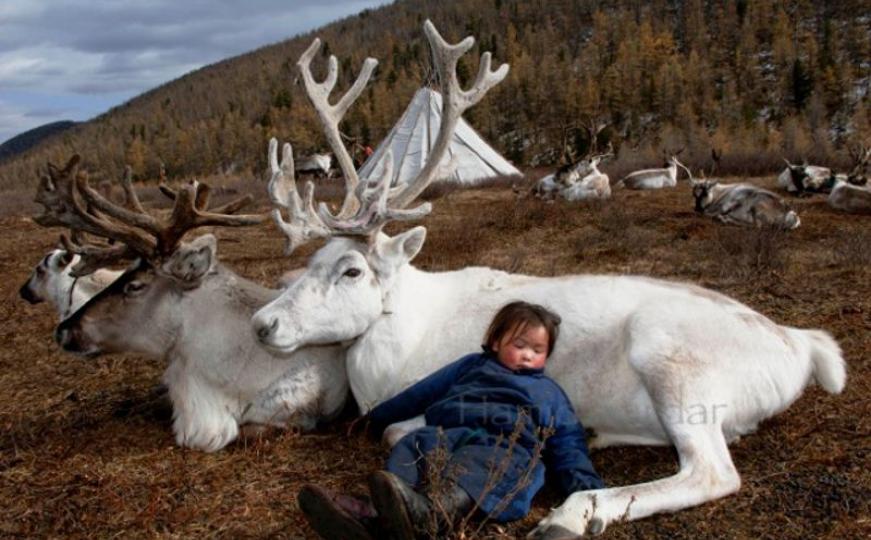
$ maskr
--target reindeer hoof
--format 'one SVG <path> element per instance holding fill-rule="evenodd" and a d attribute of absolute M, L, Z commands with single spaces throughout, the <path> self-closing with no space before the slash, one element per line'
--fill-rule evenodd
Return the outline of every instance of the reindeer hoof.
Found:
<path fill-rule="evenodd" d="M 559 525 L 550 525 L 537 527 L 526 537 L 531 540 L 576 540 L 582 538 L 581 536 Z"/>

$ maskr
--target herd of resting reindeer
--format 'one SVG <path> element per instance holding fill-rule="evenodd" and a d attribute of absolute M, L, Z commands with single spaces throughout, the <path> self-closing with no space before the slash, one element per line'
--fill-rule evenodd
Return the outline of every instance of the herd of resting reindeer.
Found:
<path fill-rule="evenodd" d="M 664 167 L 634 171 L 618 181 L 614 186 L 637 190 L 647 190 L 677 186 L 678 167 L 685 169 L 692 187 L 696 212 L 709 216 L 724 223 L 754 226 L 771 226 L 784 229 L 794 229 L 801 224 L 797 214 L 783 198 L 773 192 L 746 182 L 723 184 L 712 178 L 694 179 L 690 169 L 678 160 L 679 151 L 664 153 L 666 161 Z M 814 193 L 827 194 L 830 207 L 847 212 L 871 214 L 871 188 L 867 181 L 867 169 L 871 155 L 871 149 L 861 146 L 848 149 L 853 162 L 849 173 L 836 173 L 827 167 L 793 164 L 786 160 L 787 166 L 776 179 L 778 187 L 795 196 L 807 196 Z M 587 156 L 580 160 L 562 166 L 554 173 L 541 178 L 533 188 L 533 194 L 538 197 L 553 200 L 556 196 L 571 201 L 606 199 L 611 197 L 611 186 L 609 176 L 598 169 L 599 164 L 613 155 L 610 145 L 605 153 Z M 596 136 L 606 125 L 587 127 L 591 142 L 590 147 L 595 148 Z M 712 150 L 713 161 L 718 164 L 721 155 L 716 150 Z"/>
<path fill-rule="evenodd" d="M 282 288 L 271 289 L 243 278 L 218 261 L 216 237 L 208 233 L 183 242 L 184 233 L 203 226 L 251 226 L 265 221 L 269 214 L 238 214 L 251 197 L 211 207 L 208 185 L 192 181 L 166 193 L 174 199 L 171 213 L 156 215 L 144 210 L 127 176 L 125 203 L 114 203 L 91 186 L 75 155 L 63 168 L 50 165 L 40 182 L 36 199 L 46 210 L 34 220 L 43 226 L 67 228 L 73 233 L 41 261 L 20 293 L 30 301 L 53 301 L 61 318 L 53 337 L 65 351 L 87 356 L 126 351 L 169 362 L 163 378 L 173 407 L 173 430 L 177 444 L 213 453 L 248 431 L 270 426 L 310 429 L 337 416 L 351 392 L 362 415 L 426 375 L 479 346 L 488 320 L 501 305 L 519 299 L 544 305 L 563 316 L 561 336 L 548 362 L 548 373 L 565 389 L 584 425 L 592 429 L 591 448 L 628 444 L 675 446 L 680 470 L 672 476 L 639 484 L 575 493 L 540 522 L 529 537 L 550 540 L 600 532 L 611 523 L 691 507 L 738 491 L 741 481 L 726 444 L 755 430 L 759 422 L 786 409 L 812 381 L 831 393 L 841 393 L 847 379 L 840 346 L 826 331 L 785 327 L 726 295 L 688 283 L 625 275 L 568 275 L 551 278 L 512 274 L 480 266 L 435 273 L 416 269 L 411 263 L 425 242 L 426 228 L 417 226 L 391 237 L 380 231 L 386 222 L 417 220 L 431 211 L 431 203 L 413 204 L 436 174 L 459 117 L 508 74 L 507 64 L 491 71 L 489 51 L 481 56 L 479 73 L 469 90 L 459 87 L 456 63 L 474 44 L 473 37 L 449 45 L 428 20 L 424 25 L 445 98 L 442 123 L 429 162 L 414 180 L 391 189 L 391 158 L 378 178 L 361 182 L 340 139 L 339 122 L 362 91 L 377 62 L 367 58 L 354 84 L 334 105 L 328 99 L 337 81 L 337 60 L 331 56 L 325 81 L 314 80 L 309 64 L 321 46 L 317 38 L 297 62 L 305 87 L 344 175 L 347 190 L 340 210 L 334 215 L 325 204 L 315 205 L 313 184 L 308 182 L 301 196 L 296 184 L 291 146 L 285 143 L 279 161 L 277 140 L 270 140 L 268 155 L 273 219 L 287 238 L 287 252 L 318 238 L 328 239 L 303 268 L 288 273 Z M 421 417 L 391 427 L 384 435 L 389 444 L 424 422 Z M 641 186 L 653 176 L 639 173 L 623 179 L 623 184 Z M 107 270 L 120 261 L 131 261 L 125 271 Z M 811 177 L 808 167 L 790 167 L 790 171 Z M 595 170 L 598 156 L 584 165 Z"/>

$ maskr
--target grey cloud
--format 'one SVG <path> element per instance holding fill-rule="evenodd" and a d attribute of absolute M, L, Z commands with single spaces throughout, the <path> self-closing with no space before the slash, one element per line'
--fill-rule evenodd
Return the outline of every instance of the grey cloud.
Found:
<path fill-rule="evenodd" d="M 209 64 L 311 30 L 313 26 L 382 3 L 375 0 L 359 0 L 352 2 L 337 0 L 262 0 L 249 2 L 200 0 L 144 2 L 75 0 L 56 7 L 46 7 L 12 19 L 5 29 L 5 38 L 0 37 L 0 52 L 31 47 L 63 47 L 79 53 L 90 53 L 101 58 L 98 74 L 126 74 L 149 69 L 150 61 L 143 61 L 144 52 L 177 69 L 155 70 L 154 75 L 172 78 L 182 75 L 182 69 Z M 100 86 L 92 81 L 84 82 L 72 80 L 66 88 L 93 91 Z M 21 79 L 30 80 L 37 76 L 59 76 L 57 69 L 45 72 L 22 74 Z M 0 86 L 21 86 L 14 80 L 6 80 Z M 150 82 L 153 87 L 165 81 L 153 78 Z M 70 66 L 67 74 L 76 77 L 74 68 Z"/>
<path fill-rule="evenodd" d="M 0 126 L 0 141 L 21 131 L 29 119 L 40 118 L 42 122 L 69 118 L 83 120 L 105 111 L 86 109 L 123 95 L 127 99 L 202 66 L 307 32 L 329 22 L 388 2 L 384 0 L 159 0 L 67 0 L 60 2 L 45 0 L 13 0 L 0 9 Z M 56 96 L 53 102 L 62 105 L 37 109 L 13 96 L 23 91 Z M 63 116 L 52 118 L 51 109 Z"/>

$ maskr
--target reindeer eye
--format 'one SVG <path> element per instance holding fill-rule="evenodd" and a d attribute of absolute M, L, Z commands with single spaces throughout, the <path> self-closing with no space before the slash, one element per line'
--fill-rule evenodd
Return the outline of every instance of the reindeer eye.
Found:
<path fill-rule="evenodd" d="M 45 274 L 46 270 L 41 266 L 37 266 L 36 269 L 36 271 L 37 275 L 41 276 Z"/>
<path fill-rule="evenodd" d="M 350 268 L 344 272 L 343 277 L 355 278 L 359 276 L 363 272 L 357 268 Z"/>
<path fill-rule="evenodd" d="M 131 281 L 125 285 L 123 291 L 125 295 L 135 295 L 141 292 L 145 289 L 146 285 L 144 282 L 138 281 Z"/>

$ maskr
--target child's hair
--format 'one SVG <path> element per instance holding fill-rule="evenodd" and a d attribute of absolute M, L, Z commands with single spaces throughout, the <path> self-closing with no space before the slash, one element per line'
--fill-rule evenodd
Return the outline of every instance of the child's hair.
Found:
<path fill-rule="evenodd" d="M 540 305 L 520 301 L 516 301 L 503 306 L 494 317 L 485 335 L 483 347 L 488 351 L 492 351 L 492 345 L 502 339 L 509 332 L 516 334 L 523 331 L 527 325 L 542 326 L 548 333 L 548 357 L 552 352 L 559 333 L 559 326 L 561 322 L 560 316 Z"/>

